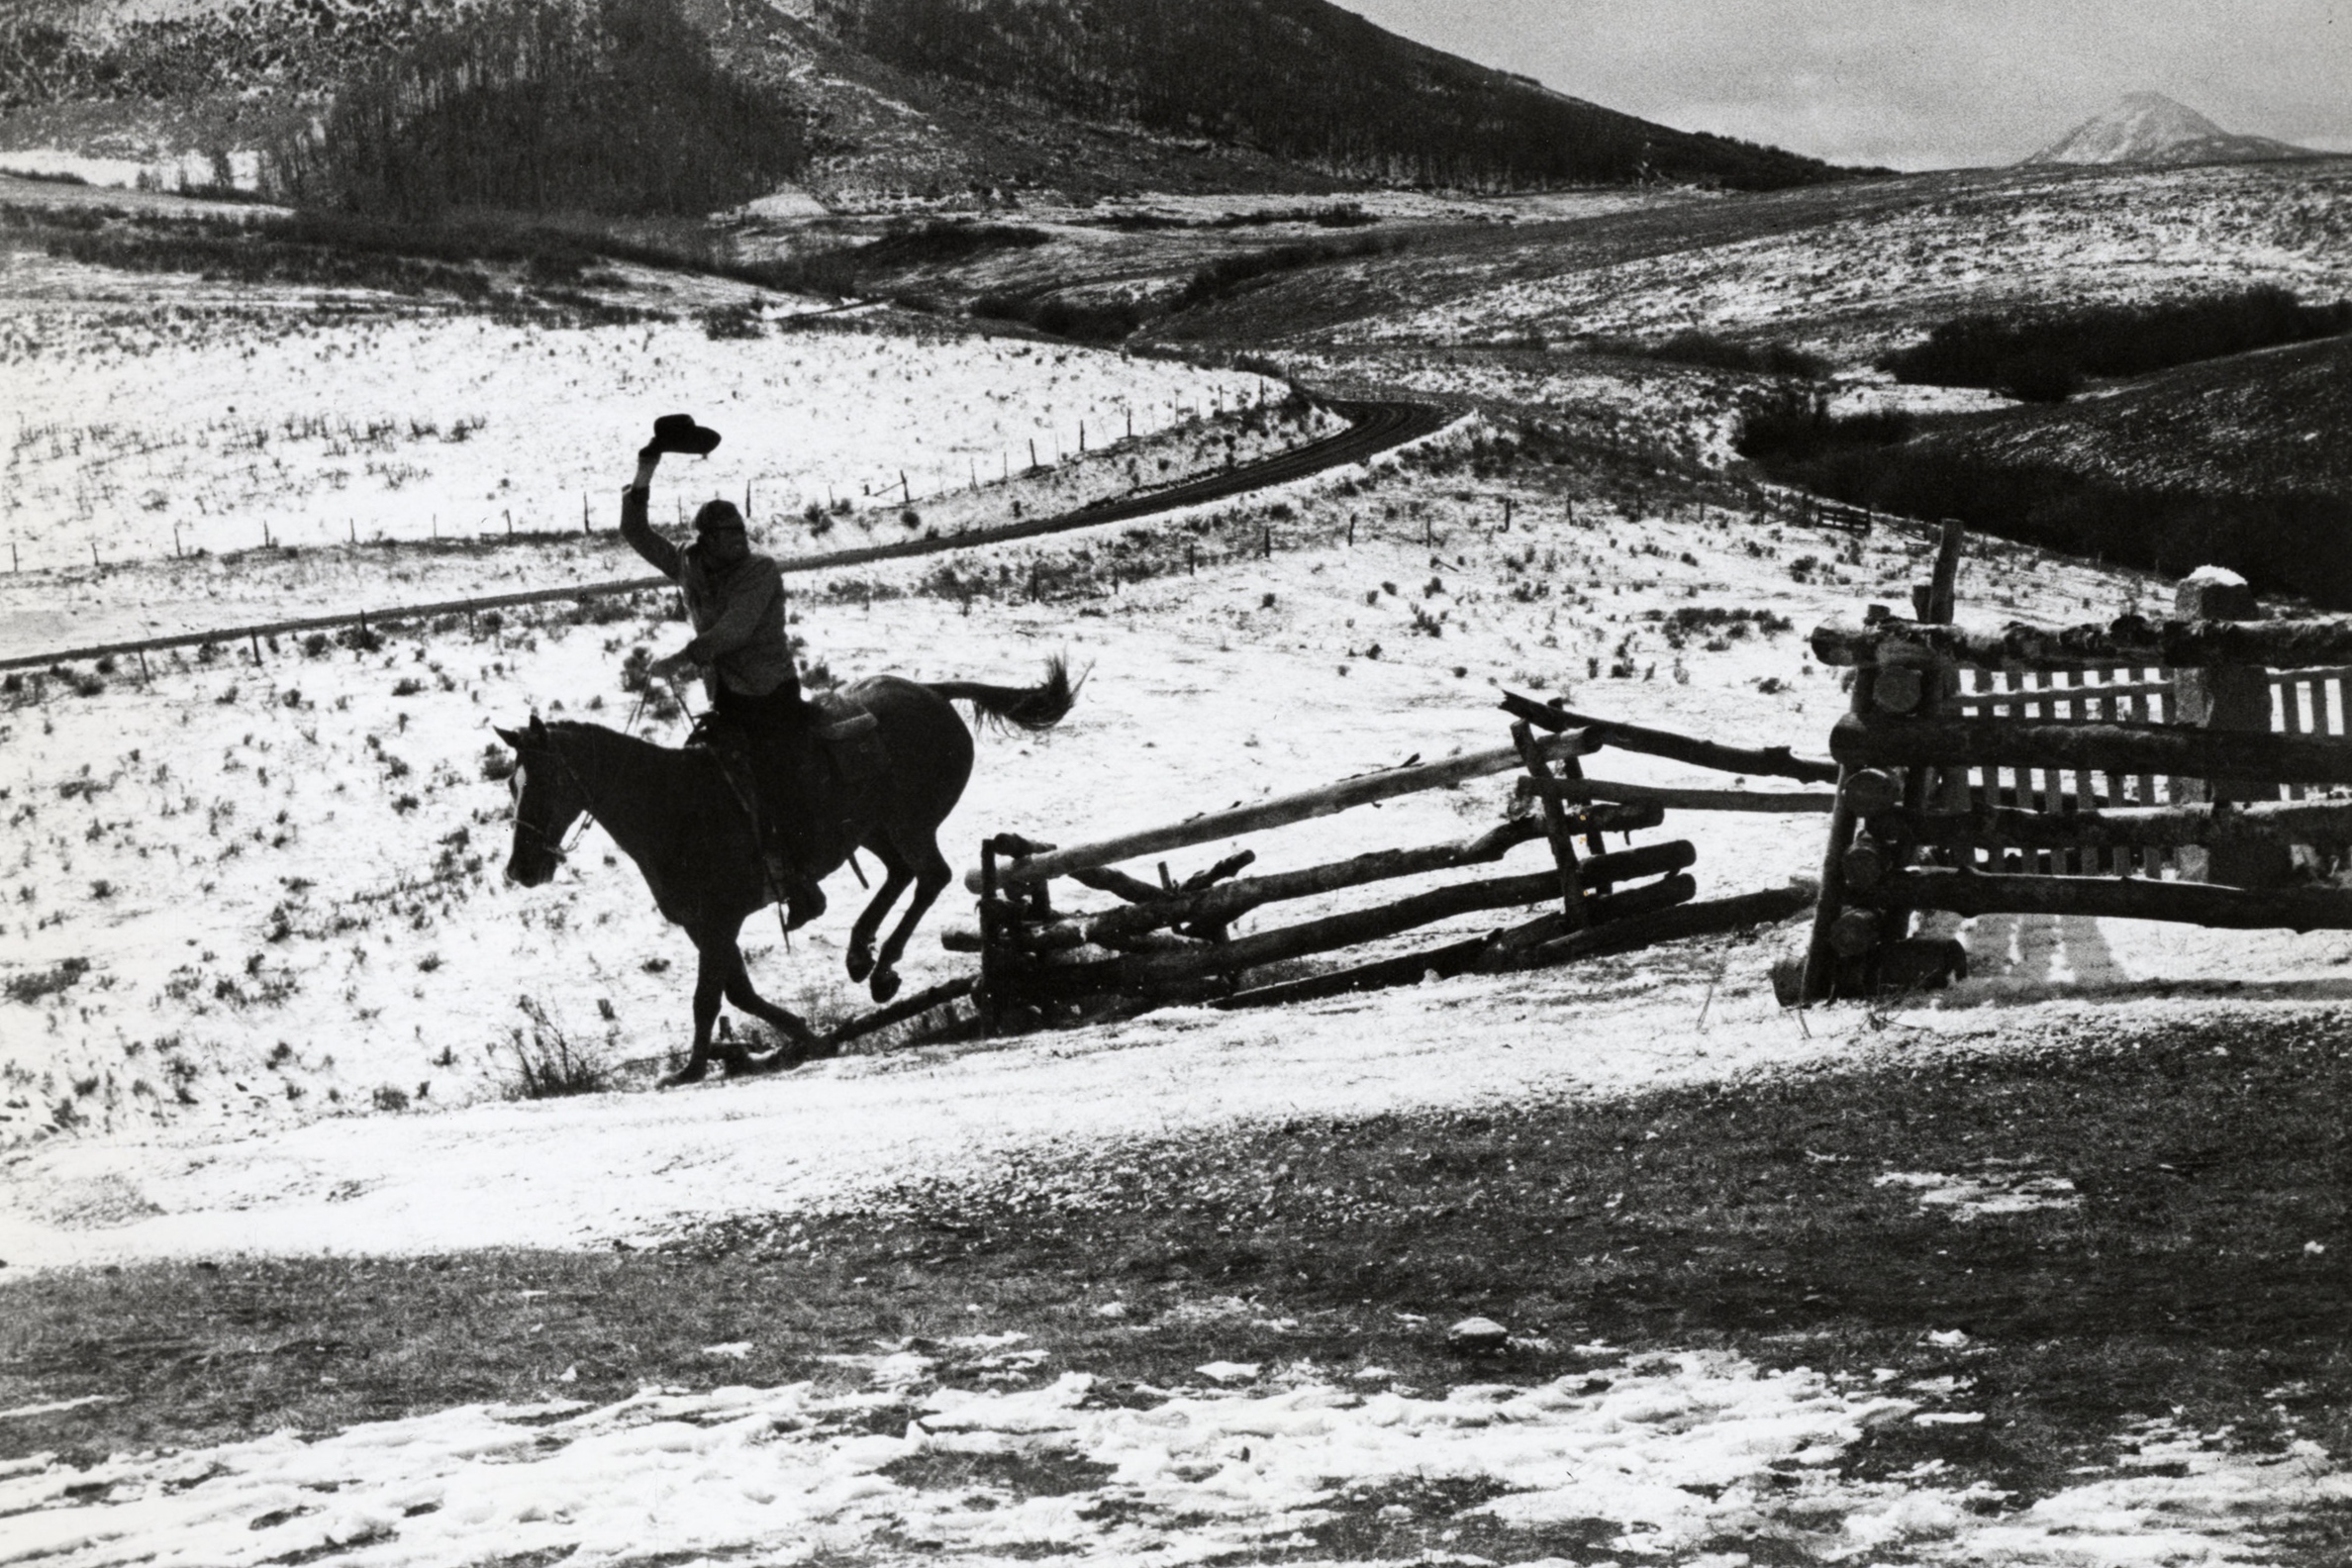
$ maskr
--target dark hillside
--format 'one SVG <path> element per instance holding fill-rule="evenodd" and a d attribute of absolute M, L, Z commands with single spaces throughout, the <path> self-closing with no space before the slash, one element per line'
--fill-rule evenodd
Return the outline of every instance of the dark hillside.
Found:
<path fill-rule="evenodd" d="M 2045 547 L 2162 570 L 2212 562 L 2241 572 L 2260 590 L 2352 610 L 2352 343 L 2338 339 L 2181 367 L 2105 397 L 1939 420 L 1827 423 L 1809 431 L 1801 409 L 1781 419 L 1750 422 L 1749 453 L 1770 473 L 1844 500 L 1924 518 L 1956 517 L 1981 531 Z"/>
<path fill-rule="evenodd" d="M 1526 81 L 1410 43 L 1321 0 L 819 0 L 819 19 L 846 44 L 894 66 L 984 87 L 1089 118 L 1128 121 L 1163 135 L 1244 146 L 1350 177 L 1382 182 L 1512 189 L 1655 178 L 1764 188 L 1814 182 L 1834 172 L 1816 160 L 1726 139 L 1678 132 L 1542 89 Z"/>
<path fill-rule="evenodd" d="M 484 6 L 372 66 L 342 90 L 319 131 L 274 148 L 277 182 L 301 203 L 404 220 L 437 220 L 452 209 L 483 208 L 538 214 L 697 215 L 761 196 L 798 172 L 805 158 L 803 115 L 787 96 L 726 73 L 672 0 L 601 0 L 585 11 L 522 1 Z"/>

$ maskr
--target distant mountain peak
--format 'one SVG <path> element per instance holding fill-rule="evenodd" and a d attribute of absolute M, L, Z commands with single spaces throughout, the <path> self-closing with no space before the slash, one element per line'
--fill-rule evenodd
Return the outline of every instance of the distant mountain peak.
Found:
<path fill-rule="evenodd" d="M 2261 161 L 2321 155 L 2308 149 L 2270 139 L 2229 133 L 2205 116 L 2162 93 L 2146 91 L 2125 94 L 2113 107 L 2074 128 L 2064 139 L 2022 160 L 2026 164 L 2137 165 L 2175 166 L 2192 164 Z"/>

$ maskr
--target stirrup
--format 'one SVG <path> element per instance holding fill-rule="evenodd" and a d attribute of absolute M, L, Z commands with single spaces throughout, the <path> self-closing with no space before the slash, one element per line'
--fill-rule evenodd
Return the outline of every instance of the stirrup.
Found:
<path fill-rule="evenodd" d="M 828 901 L 821 887 L 812 881 L 805 881 L 797 887 L 782 883 L 787 916 L 786 927 L 787 931 L 797 930 L 822 917 L 828 908 Z"/>

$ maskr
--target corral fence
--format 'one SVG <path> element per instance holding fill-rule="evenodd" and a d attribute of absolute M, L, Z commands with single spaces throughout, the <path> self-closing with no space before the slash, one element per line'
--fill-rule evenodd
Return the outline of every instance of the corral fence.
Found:
<path fill-rule="evenodd" d="M 948 946 L 980 954 L 978 1001 L 989 1028 L 1006 1029 L 1102 1017 L 1181 1001 L 1234 1008 L 1288 1003 L 1451 975 L 1537 967 L 1786 920 L 1814 901 L 1810 883 L 1697 902 L 1696 847 L 1685 838 L 1631 846 L 1629 834 L 1661 827 L 1667 810 L 1828 813 L 1835 799 L 1825 791 L 1662 788 L 1585 778 L 1580 760 L 1606 747 L 1662 755 L 1741 774 L 1826 783 L 1837 775 L 1833 762 L 1795 757 L 1785 748 L 1740 748 L 1572 712 L 1507 695 L 1513 743 L 1432 763 L 1402 766 L 1247 806 L 1064 849 L 1005 833 L 983 841 L 981 866 L 967 883 L 979 896 L 977 928 L 944 934 Z M 1521 809 L 1470 840 L 1369 851 L 1343 860 L 1250 876 L 1258 851 L 1244 848 L 1183 878 L 1159 861 L 1155 880 L 1117 869 L 1117 863 L 1251 835 L 1361 806 L 1516 770 Z M 1404 877 L 1492 865 L 1520 843 L 1543 843 L 1550 865 L 1527 873 L 1482 875 L 1238 936 L 1232 924 L 1256 909 Z M 1520 910 L 1514 922 L 1473 935 L 1318 973 L 1293 974 L 1299 960 L 1386 940 L 1464 914 Z M 1083 910 L 1056 904 L 1056 885 L 1107 895 L 1117 903 Z M 1606 833 L 1627 834 L 1625 847 L 1608 848 Z"/>
<path fill-rule="evenodd" d="M 1913 934 L 1923 914 L 2107 916 L 2239 929 L 2352 929 L 2352 890 L 2326 884 L 2352 844 L 2352 738 L 2346 735 L 2352 622 L 2329 618 L 2264 620 L 2242 580 L 2208 567 L 2180 584 L 2173 618 L 2048 629 L 2014 624 L 1999 632 L 1968 631 L 1951 624 L 1958 527 L 1948 528 L 1937 580 L 1907 621 L 1875 606 L 1861 623 L 1828 622 L 1813 634 L 1816 658 L 1855 670 L 1851 707 L 1830 737 L 1841 770 L 1814 929 L 1797 997 L 1809 1001 L 1935 982 L 1965 966 L 1956 944 Z"/>

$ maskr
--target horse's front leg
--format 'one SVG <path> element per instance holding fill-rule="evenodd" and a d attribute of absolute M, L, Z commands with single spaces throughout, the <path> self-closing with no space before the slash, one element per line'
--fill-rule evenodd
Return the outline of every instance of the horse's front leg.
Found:
<path fill-rule="evenodd" d="M 725 968 L 714 949 L 717 944 L 708 942 L 697 936 L 698 972 L 693 1002 L 694 1035 L 689 1061 L 678 1071 L 661 1081 L 665 1087 L 699 1082 L 708 1072 L 711 1041 L 725 986 Z M 726 944 L 733 951 L 733 942 Z"/>

